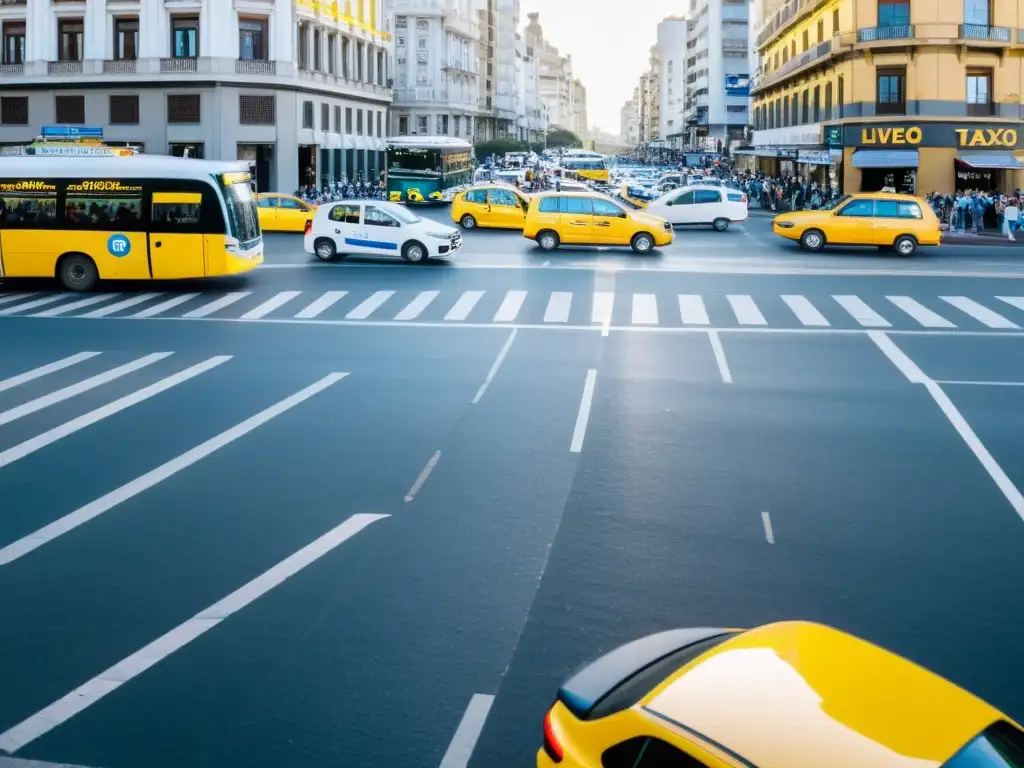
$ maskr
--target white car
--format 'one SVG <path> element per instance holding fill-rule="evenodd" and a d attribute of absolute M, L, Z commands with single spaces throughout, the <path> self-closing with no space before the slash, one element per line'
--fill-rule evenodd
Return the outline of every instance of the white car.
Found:
<path fill-rule="evenodd" d="M 307 223 L 304 239 L 304 249 L 323 261 L 331 261 L 348 255 L 357 256 L 400 257 L 410 263 L 422 263 L 433 258 L 449 258 L 462 247 L 461 233 L 453 227 L 417 216 L 402 205 L 377 200 L 347 200 L 339 202 L 320 204 L 311 222 Z"/>
<path fill-rule="evenodd" d="M 674 226 L 710 224 L 718 231 L 726 231 L 731 223 L 745 221 L 748 217 L 747 196 L 742 191 L 726 188 L 701 185 L 683 187 L 669 192 L 648 204 L 645 212 L 665 219 Z"/>

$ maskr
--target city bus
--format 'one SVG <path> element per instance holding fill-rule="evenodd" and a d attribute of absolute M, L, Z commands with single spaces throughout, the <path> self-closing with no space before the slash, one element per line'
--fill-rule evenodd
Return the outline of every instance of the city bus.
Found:
<path fill-rule="evenodd" d="M 263 263 L 263 245 L 249 171 L 244 163 L 208 161 L 161 156 L 138 155 L 113 157 L 5 157 L 0 164 L 0 278 L 55 278 L 68 291 L 89 291 L 101 280 L 181 279 L 220 276 L 245 272 Z"/>
<path fill-rule="evenodd" d="M 472 182 L 474 164 L 471 144 L 460 139 L 443 136 L 400 136 L 386 139 L 386 181 L 388 196 L 391 201 L 420 202 L 449 202 L 459 190 Z"/>
<path fill-rule="evenodd" d="M 563 155 L 560 162 L 562 168 L 576 172 L 582 177 L 588 180 L 609 184 L 609 175 L 604 157 L 600 154 L 580 151 L 576 152 L 570 151 Z"/>

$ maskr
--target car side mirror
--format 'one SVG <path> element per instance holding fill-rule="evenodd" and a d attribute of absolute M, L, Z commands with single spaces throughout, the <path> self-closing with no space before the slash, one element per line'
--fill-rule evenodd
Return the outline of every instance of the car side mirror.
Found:
<path fill-rule="evenodd" d="M 666 206 L 672 206 L 674 205 L 674 201 L 670 200 L 666 202 Z"/>

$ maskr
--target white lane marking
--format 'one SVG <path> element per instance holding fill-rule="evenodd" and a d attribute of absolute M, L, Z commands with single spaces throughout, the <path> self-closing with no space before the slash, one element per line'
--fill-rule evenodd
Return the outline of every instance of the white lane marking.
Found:
<path fill-rule="evenodd" d="M 770 544 L 774 544 L 775 542 L 773 530 L 769 512 L 762 510 L 761 514 L 766 540 Z"/>
<path fill-rule="evenodd" d="M 546 267 L 550 266 L 551 263 L 550 260 L 544 261 L 542 266 Z"/>
<path fill-rule="evenodd" d="M 515 321 L 524 303 L 527 296 L 527 291 L 515 290 L 511 290 L 507 292 L 503 301 L 494 317 L 494 322 L 499 323 L 510 323 Z"/>
<path fill-rule="evenodd" d="M 602 329 L 602 336 L 608 336 L 609 334 L 614 304 L 614 292 L 602 291 L 593 293 L 592 322 L 600 324 Z"/>
<path fill-rule="evenodd" d="M 990 328 L 1005 329 L 1020 329 L 1020 326 L 979 303 L 963 296 L 943 296 L 939 298 Z"/>
<path fill-rule="evenodd" d="M 229 293 L 224 296 L 183 315 L 184 318 L 201 318 L 206 317 L 227 307 L 251 295 L 251 291 L 235 292 Z"/>
<path fill-rule="evenodd" d="M 31 370 L 0 381 L 0 392 L 6 391 L 15 387 L 67 368 L 84 361 L 95 357 L 101 354 L 100 352 L 81 352 Z"/>
<path fill-rule="evenodd" d="M 318 560 L 373 523 L 388 516 L 375 514 L 356 514 L 220 600 L 41 710 L 0 735 L 0 749 L 13 753 L 57 727 L 215 627 L 224 620 L 253 602 Z"/>
<path fill-rule="evenodd" d="M 144 293 L 106 306 L 81 315 L 81 317 L 89 318 L 98 317 L 106 317 L 119 311 L 133 307 L 146 302 L 163 295 L 162 293 Z"/>
<path fill-rule="evenodd" d="M 596 381 L 597 369 L 588 369 L 575 426 L 570 445 L 570 453 L 580 453 L 582 449 L 590 414 Z"/>
<path fill-rule="evenodd" d="M 0 566 L 8 564 L 114 508 L 120 504 L 137 496 L 237 440 L 348 376 L 348 373 L 332 373 L 309 386 L 245 420 L 169 461 L 28 535 L 0 549 Z"/>
<path fill-rule="evenodd" d="M 387 291 L 377 291 L 352 310 L 346 316 L 347 319 L 355 319 L 362 320 L 367 318 L 374 312 L 386 303 L 396 292 L 392 290 Z"/>
<path fill-rule="evenodd" d="M 474 694 L 459 724 L 451 742 L 438 768 L 467 768 L 476 745 L 480 737 L 494 700 L 494 696 L 485 694 Z"/>
<path fill-rule="evenodd" d="M 657 325 L 659 324 L 656 294 L 633 294 L 632 313 L 632 323 L 635 325 Z"/>
<path fill-rule="evenodd" d="M 395 320 L 404 321 L 416 319 L 439 295 L 439 291 L 422 291 L 404 308 L 395 316 Z"/>
<path fill-rule="evenodd" d="M 426 482 L 441 457 L 441 451 L 437 450 L 430 458 L 425 466 L 404 498 L 405 503 L 411 502 Z"/>
<path fill-rule="evenodd" d="M 110 293 L 96 295 L 66 304 L 65 304 L 33 314 L 32 317 L 57 317 L 93 305 L 108 301 L 121 295 L 117 293 Z"/>
<path fill-rule="evenodd" d="M 710 325 L 710 320 L 703 299 L 700 295 L 678 295 L 678 301 L 682 322 L 687 325 Z"/>
<path fill-rule="evenodd" d="M 311 319 L 317 317 L 347 295 L 348 291 L 327 291 L 294 316 L 298 319 Z"/>
<path fill-rule="evenodd" d="M 949 385 L 964 386 L 984 386 L 1007 387 L 1024 387 L 1024 382 L 1008 381 L 986 381 L 964 380 L 935 380 L 935 383 L 945 386 Z"/>
<path fill-rule="evenodd" d="M 163 379 L 139 390 L 73 419 L 25 441 L 0 452 L 0 468 L 7 466 L 59 440 L 126 409 L 206 372 L 230 360 L 232 356 L 216 356 Z"/>
<path fill-rule="evenodd" d="M 856 295 L 833 295 L 832 298 L 856 320 L 861 326 L 878 328 L 883 327 L 891 327 L 891 324 Z"/>
<path fill-rule="evenodd" d="M 510 349 L 518 333 L 518 329 L 513 329 L 509 337 L 501 349 L 486 377 L 472 401 L 472 404 L 476 404 L 481 400 L 495 377 Z"/>
<path fill-rule="evenodd" d="M 278 293 L 266 301 L 241 316 L 242 320 L 255 320 L 263 318 L 300 295 L 301 291 L 284 291 Z"/>
<path fill-rule="evenodd" d="M 0 757 L 0 768 L 89 768 L 86 766 L 75 765 L 68 763 L 53 763 L 42 761 L 24 759 Z"/>
<path fill-rule="evenodd" d="M 456 302 L 444 318 L 447 321 L 464 321 L 469 315 L 485 293 L 484 291 L 465 291 Z"/>
<path fill-rule="evenodd" d="M 4 304 L 23 300 L 38 294 L 38 292 L 28 292 L 26 293 L 20 293 L 4 294 L 0 295 L 0 304 Z"/>
<path fill-rule="evenodd" d="M 956 328 L 957 326 L 908 296 L 886 296 L 888 300 L 924 327 L 929 328 Z"/>
<path fill-rule="evenodd" d="M 1016 308 L 1024 310 L 1024 297 L 1002 296 L 997 296 L 995 298 Z"/>
<path fill-rule="evenodd" d="M 732 383 L 732 377 L 720 338 L 717 332 L 713 330 L 708 332 L 709 339 L 711 344 L 714 356 L 724 383 Z"/>
<path fill-rule="evenodd" d="M 735 315 L 738 323 L 742 325 L 748 325 L 767 326 L 767 321 L 750 295 L 728 295 L 726 298 L 730 304 Z"/>
<path fill-rule="evenodd" d="M 545 312 L 544 319 L 544 323 L 567 323 L 570 316 L 571 305 L 573 296 L 572 292 L 552 292 L 549 299 Z"/>
<path fill-rule="evenodd" d="M 144 368 L 170 356 L 171 352 L 154 353 L 88 378 L 82 381 L 37 398 L 0 413 L 0 426 L 76 396 Z"/>
<path fill-rule="evenodd" d="M 144 318 L 155 317 L 188 301 L 201 295 L 200 293 L 186 293 L 174 297 L 149 307 L 129 316 L 133 318 Z"/>
<path fill-rule="evenodd" d="M 6 316 L 15 314 L 47 305 L 70 298 L 74 294 L 66 293 L 57 294 L 46 296 L 21 304 L 1 310 L 0 315 Z"/>
<path fill-rule="evenodd" d="M 803 326 L 827 327 L 831 325 L 821 312 L 803 295 L 782 295 L 781 297 Z"/>
<path fill-rule="evenodd" d="M 892 340 L 887 333 L 879 331 L 868 331 L 867 335 L 903 375 L 912 383 L 923 383 L 929 379 L 915 362 L 908 357 Z"/>

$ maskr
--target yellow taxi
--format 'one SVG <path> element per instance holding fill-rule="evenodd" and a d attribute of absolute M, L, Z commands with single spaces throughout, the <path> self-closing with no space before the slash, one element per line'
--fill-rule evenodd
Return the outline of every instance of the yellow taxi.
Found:
<path fill-rule="evenodd" d="M 676 767 L 745 768 L 1020 768 L 1024 765 L 1024 731 L 1005 715 L 946 680 L 890 652 L 838 630 L 807 622 L 782 622 L 747 631 L 703 628 L 674 630 L 651 635 L 618 648 L 581 670 L 561 688 L 556 701 L 543 720 L 543 745 L 537 756 L 538 768 Z"/>
<path fill-rule="evenodd" d="M 306 223 L 311 222 L 316 211 L 316 206 L 291 195 L 272 193 L 260 193 L 256 195 L 258 216 L 261 229 L 265 231 L 294 232 L 304 232 L 306 228 Z"/>
<path fill-rule="evenodd" d="M 611 198 L 597 194 L 561 191 L 540 193 L 531 197 L 523 229 L 524 237 L 534 240 L 546 252 L 563 245 L 612 246 L 629 246 L 637 253 L 643 254 L 672 243 L 674 235 L 671 225 L 664 219 L 636 210 L 630 210 Z"/>
<path fill-rule="evenodd" d="M 912 256 L 919 246 L 938 246 L 941 238 L 939 221 L 930 207 L 922 198 L 910 195 L 880 192 L 847 195 L 819 210 L 798 211 L 780 214 L 773 219 L 773 230 L 776 235 L 799 242 L 802 248 L 813 251 L 820 251 L 827 245 L 877 246 L 881 250 L 894 250 L 902 256 Z"/>
<path fill-rule="evenodd" d="M 513 186 L 497 184 L 479 184 L 457 194 L 451 204 L 451 219 L 467 230 L 479 227 L 515 229 L 522 230 L 529 203 L 528 197 Z"/>

